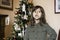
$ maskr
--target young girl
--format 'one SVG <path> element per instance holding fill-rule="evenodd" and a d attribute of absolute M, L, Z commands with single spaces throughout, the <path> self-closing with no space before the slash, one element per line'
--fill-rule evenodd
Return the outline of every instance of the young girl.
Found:
<path fill-rule="evenodd" d="M 24 40 L 56 40 L 56 37 L 57 35 L 54 29 L 51 28 L 46 22 L 44 9 L 40 6 L 34 6 L 32 10 L 32 13 L 31 17 L 32 15 L 31 24 L 28 28 L 27 26 L 27 29 L 25 31 Z"/>

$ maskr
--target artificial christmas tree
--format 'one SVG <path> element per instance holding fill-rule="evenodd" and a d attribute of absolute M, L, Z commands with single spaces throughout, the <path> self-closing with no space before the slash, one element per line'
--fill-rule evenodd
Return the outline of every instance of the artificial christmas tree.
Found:
<path fill-rule="evenodd" d="M 8 37 L 8 40 L 23 40 L 23 37 L 25 32 L 24 32 L 27 27 L 27 23 L 28 23 L 31 17 L 31 12 L 33 5 L 32 0 L 31 1 L 29 0 L 24 0 L 20 1 L 20 2 L 19 6 L 20 4 L 20 8 L 16 8 L 18 11 L 15 12 L 15 18 L 14 16 L 15 19 L 13 27 L 13 29 L 11 37 Z"/>

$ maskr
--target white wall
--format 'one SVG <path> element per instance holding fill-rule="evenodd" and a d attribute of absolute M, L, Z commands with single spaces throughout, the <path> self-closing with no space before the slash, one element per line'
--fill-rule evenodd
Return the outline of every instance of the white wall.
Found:
<path fill-rule="evenodd" d="M 40 5 L 44 8 L 46 15 L 46 19 L 49 25 L 56 31 L 56 32 L 58 36 L 58 32 L 60 28 L 60 14 L 55 14 L 54 9 L 54 1 L 56 0 L 33 0 L 34 5 Z"/>

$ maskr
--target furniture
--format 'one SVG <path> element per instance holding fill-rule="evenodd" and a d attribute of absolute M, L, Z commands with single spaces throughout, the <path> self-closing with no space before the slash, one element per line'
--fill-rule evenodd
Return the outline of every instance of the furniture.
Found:
<path fill-rule="evenodd" d="M 5 17 L 7 17 L 7 15 L 4 15 L 0 14 L 0 40 L 4 40 L 5 36 Z"/>

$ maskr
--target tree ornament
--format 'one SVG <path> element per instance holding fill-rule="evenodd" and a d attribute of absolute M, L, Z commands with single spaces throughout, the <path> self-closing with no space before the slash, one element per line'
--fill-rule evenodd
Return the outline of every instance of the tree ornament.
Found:
<path fill-rule="evenodd" d="M 26 19 L 27 21 L 28 17 L 27 15 L 26 15 L 24 15 L 24 19 Z"/>

